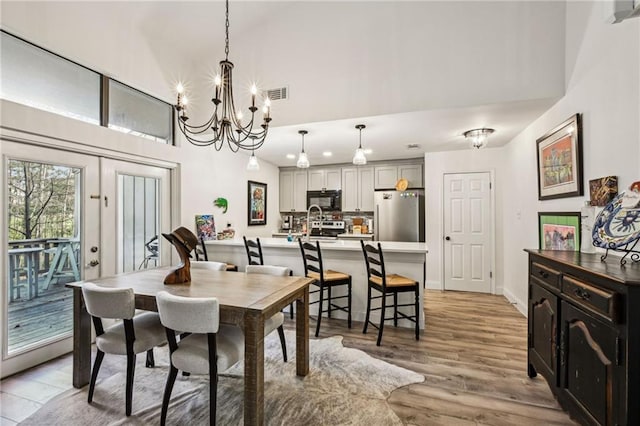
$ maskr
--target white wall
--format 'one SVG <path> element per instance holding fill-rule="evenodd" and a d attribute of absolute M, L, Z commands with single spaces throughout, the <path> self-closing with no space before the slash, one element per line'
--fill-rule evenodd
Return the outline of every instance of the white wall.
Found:
<path fill-rule="evenodd" d="M 578 211 L 588 197 L 588 180 L 615 174 L 619 177 L 619 189 L 623 190 L 640 177 L 640 19 L 634 19 L 615 25 L 605 24 L 602 3 L 597 2 L 567 2 L 566 82 L 567 90 L 563 98 L 504 148 L 507 179 L 504 183 L 504 294 L 526 312 L 527 288 L 527 257 L 524 248 L 538 248 L 537 213 L 541 211 Z M 575 113 L 581 113 L 583 120 L 584 196 L 546 201 L 537 201 L 536 139 Z"/>
<path fill-rule="evenodd" d="M 484 148 L 486 149 L 430 153 L 425 154 L 426 242 L 430 252 L 427 258 L 427 287 L 434 289 L 443 289 L 443 226 L 443 174 L 448 173 L 485 172 L 493 172 L 494 180 L 493 185 L 495 201 L 495 238 L 496 268 L 494 272 L 495 292 L 501 295 L 503 286 L 503 264 L 502 260 L 504 256 L 503 243 L 502 210 L 505 177 L 504 148 Z"/>

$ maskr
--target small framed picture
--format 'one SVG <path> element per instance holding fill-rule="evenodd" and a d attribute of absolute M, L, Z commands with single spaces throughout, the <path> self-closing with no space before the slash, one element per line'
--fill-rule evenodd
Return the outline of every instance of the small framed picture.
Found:
<path fill-rule="evenodd" d="M 537 140 L 538 190 L 540 200 L 571 197 L 583 195 L 582 152 L 582 135 L 580 115 L 576 114 Z"/>
<path fill-rule="evenodd" d="M 589 181 L 590 199 L 590 206 L 596 206 L 603 207 L 613 200 L 618 193 L 618 180 L 617 176 L 608 176 Z"/>
<path fill-rule="evenodd" d="M 267 217 L 267 184 L 253 181 L 248 181 L 248 226 L 266 225 Z"/>
<path fill-rule="evenodd" d="M 212 240 L 216 240 L 216 235 L 215 224 L 213 215 L 196 215 L 195 218 L 196 230 L 197 238 L 205 241 Z"/>
<path fill-rule="evenodd" d="M 580 212 L 539 212 L 539 249 L 549 250 L 579 251 L 580 247 L 581 217 Z"/>

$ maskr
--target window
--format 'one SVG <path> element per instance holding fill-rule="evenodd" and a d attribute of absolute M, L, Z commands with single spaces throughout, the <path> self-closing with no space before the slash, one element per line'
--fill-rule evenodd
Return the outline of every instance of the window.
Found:
<path fill-rule="evenodd" d="M 116 130 L 168 144 L 172 144 L 172 109 L 171 105 L 129 87 L 114 80 L 109 80 L 109 120 L 108 127 Z"/>
<path fill-rule="evenodd" d="M 171 105 L 119 82 L 107 78 L 98 73 L 0 30 L 0 98 L 98 125 L 106 126 L 112 129 L 166 144 L 173 144 L 173 111 Z M 108 85 L 101 84 L 102 79 L 108 80 Z M 105 99 L 105 103 L 101 106 L 101 99 Z"/>
<path fill-rule="evenodd" d="M 23 41 L 2 31 L 0 42 L 0 98 L 95 124 L 100 124 L 100 75 L 97 73 Z"/>

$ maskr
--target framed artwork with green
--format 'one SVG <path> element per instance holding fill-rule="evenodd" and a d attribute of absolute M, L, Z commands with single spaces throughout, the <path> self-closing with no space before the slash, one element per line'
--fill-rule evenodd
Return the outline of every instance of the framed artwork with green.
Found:
<path fill-rule="evenodd" d="M 539 249 L 548 250 L 580 251 L 580 245 L 581 217 L 580 212 L 538 212 L 539 222 Z"/>

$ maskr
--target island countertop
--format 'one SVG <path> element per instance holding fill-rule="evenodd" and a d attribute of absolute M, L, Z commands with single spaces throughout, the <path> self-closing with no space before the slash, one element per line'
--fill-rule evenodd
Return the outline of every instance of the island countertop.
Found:
<path fill-rule="evenodd" d="M 418 242 L 402 242 L 380 241 L 383 252 L 408 253 L 428 253 L 428 249 L 426 243 Z M 326 250 L 355 251 L 361 252 L 362 249 L 359 241 L 343 240 L 319 240 L 321 249 Z M 263 248 L 270 247 L 275 248 L 300 250 L 297 240 L 290 242 L 283 238 L 260 238 L 260 242 Z M 206 245 L 219 246 L 217 245 L 228 246 L 244 246 L 244 241 L 241 239 L 231 239 L 227 240 L 217 240 L 205 241 Z M 315 242 L 312 237 L 311 242 Z M 377 245 L 377 242 L 372 243 Z"/>

